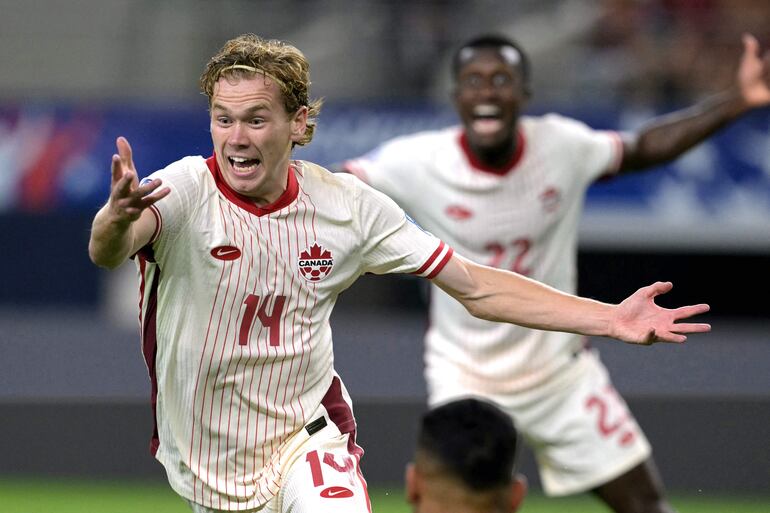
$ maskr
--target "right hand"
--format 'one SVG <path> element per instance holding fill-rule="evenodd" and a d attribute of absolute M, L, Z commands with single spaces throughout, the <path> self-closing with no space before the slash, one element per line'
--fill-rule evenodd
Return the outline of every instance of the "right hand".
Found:
<path fill-rule="evenodd" d="M 118 153 L 112 156 L 111 169 L 111 189 L 108 208 L 113 221 L 119 224 L 129 224 L 139 219 L 143 211 L 170 193 L 170 188 L 158 189 L 163 184 L 159 178 L 139 186 L 138 177 L 132 157 L 132 150 L 128 140 L 121 136 L 117 138 L 116 142 Z"/>
<path fill-rule="evenodd" d="M 738 85 L 744 102 L 750 108 L 765 106 L 770 104 L 770 50 L 766 50 L 763 54 L 760 50 L 760 44 L 754 36 L 749 34 L 743 34 L 744 51 L 741 59 L 737 77 Z"/>

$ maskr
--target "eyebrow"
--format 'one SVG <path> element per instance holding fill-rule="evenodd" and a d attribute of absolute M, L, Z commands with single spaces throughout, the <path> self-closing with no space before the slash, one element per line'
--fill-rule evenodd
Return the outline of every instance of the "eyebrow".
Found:
<path fill-rule="evenodd" d="M 245 109 L 244 114 L 248 115 L 252 115 L 260 111 L 270 110 L 267 103 L 259 102 L 261 103 L 256 104 Z M 228 113 L 232 112 L 230 109 L 216 102 L 211 104 L 211 111 L 220 111 Z"/>

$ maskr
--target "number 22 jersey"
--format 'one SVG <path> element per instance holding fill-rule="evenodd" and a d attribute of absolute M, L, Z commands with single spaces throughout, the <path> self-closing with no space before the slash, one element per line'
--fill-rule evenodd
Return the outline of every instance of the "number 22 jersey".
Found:
<path fill-rule="evenodd" d="M 471 154 L 461 126 L 395 138 L 362 157 L 344 162 L 344 168 L 397 201 L 417 222 L 463 255 L 479 263 L 514 271 L 572 294 L 576 292 L 576 240 L 586 189 L 596 178 L 616 172 L 622 155 L 622 143 L 617 132 L 593 130 L 580 122 L 552 114 L 541 117 L 524 116 L 519 120 L 517 153 L 504 169 L 489 169 Z M 426 335 L 426 377 L 432 404 L 470 393 L 492 396 L 519 393 L 542 384 L 566 367 L 583 345 L 583 338 L 572 334 L 533 330 L 510 324 L 489 322 L 470 316 L 459 303 L 434 285 L 431 296 L 429 328 Z"/>

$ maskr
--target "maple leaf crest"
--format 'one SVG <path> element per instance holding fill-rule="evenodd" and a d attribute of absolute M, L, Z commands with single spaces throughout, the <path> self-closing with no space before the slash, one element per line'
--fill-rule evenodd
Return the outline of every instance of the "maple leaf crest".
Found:
<path fill-rule="evenodd" d="M 331 252 L 322 248 L 318 243 L 314 243 L 310 248 L 309 251 L 302 251 L 300 254 L 300 258 L 305 259 L 331 259 Z"/>
<path fill-rule="evenodd" d="M 328 250 L 326 250 L 315 241 L 314 244 L 307 250 L 300 252 L 298 263 L 298 268 L 302 276 L 308 281 L 315 282 L 322 280 L 331 272 L 333 265 L 333 260 L 332 253 Z"/>

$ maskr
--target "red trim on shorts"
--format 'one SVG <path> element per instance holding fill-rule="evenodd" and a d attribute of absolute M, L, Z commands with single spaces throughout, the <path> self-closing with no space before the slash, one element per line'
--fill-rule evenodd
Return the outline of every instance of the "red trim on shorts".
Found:
<path fill-rule="evenodd" d="M 461 132 L 458 141 L 459 145 L 472 167 L 480 171 L 493 174 L 500 176 L 504 176 L 513 170 L 520 161 L 524 153 L 526 144 L 526 140 L 522 131 L 517 129 L 516 135 L 517 139 L 515 153 L 507 163 L 500 167 L 496 167 L 490 166 L 482 162 L 478 158 L 473 152 L 468 142 L 467 137 L 464 131 Z"/>
<path fill-rule="evenodd" d="M 355 443 L 356 435 L 356 425 L 352 410 L 342 395 L 341 380 L 335 375 L 327 392 L 321 402 L 327 411 L 330 420 L 337 426 L 341 433 L 345 433 L 349 434 L 348 441 L 348 452 L 356 458 L 357 475 L 362 485 L 366 499 L 367 509 L 371 513 L 371 505 L 368 493 L 367 484 L 362 474 L 360 467 L 360 460 L 364 453 L 363 449 Z"/>
<path fill-rule="evenodd" d="M 298 182 L 295 173 L 296 171 L 294 166 L 290 162 L 286 188 L 279 198 L 274 202 L 266 206 L 262 207 L 257 206 L 252 199 L 233 190 L 226 182 L 222 176 L 215 156 L 212 156 L 206 159 L 206 163 L 215 181 L 217 187 L 228 200 L 242 208 L 258 216 L 262 216 L 279 210 L 289 205 L 296 199 L 299 189 Z"/>

